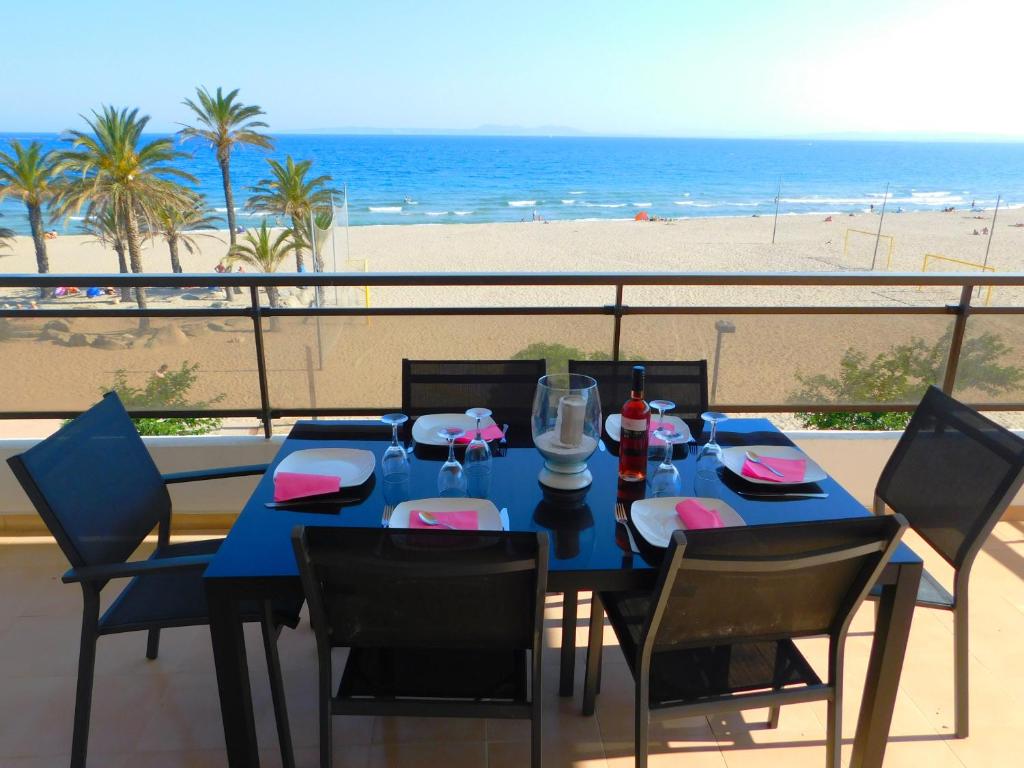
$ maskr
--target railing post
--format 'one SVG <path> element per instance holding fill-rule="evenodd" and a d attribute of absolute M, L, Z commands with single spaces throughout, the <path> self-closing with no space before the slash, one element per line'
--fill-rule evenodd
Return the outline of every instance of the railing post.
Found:
<path fill-rule="evenodd" d="M 260 392 L 262 418 L 265 436 L 268 440 L 272 435 L 272 423 L 265 355 L 258 286 L 250 286 L 251 303 L 257 363 L 257 367 Z"/>
<path fill-rule="evenodd" d="M 617 362 L 620 358 L 621 326 L 622 314 L 623 284 L 616 284 L 615 303 L 613 308 L 614 314 L 614 321 L 612 350 L 612 359 Z"/>
<path fill-rule="evenodd" d="M 945 393 L 952 395 L 961 353 L 967 322 L 971 308 L 971 299 L 974 286 L 965 284 L 962 288 L 959 304 L 955 306 L 956 318 L 951 338 L 950 347 L 942 388 Z"/>

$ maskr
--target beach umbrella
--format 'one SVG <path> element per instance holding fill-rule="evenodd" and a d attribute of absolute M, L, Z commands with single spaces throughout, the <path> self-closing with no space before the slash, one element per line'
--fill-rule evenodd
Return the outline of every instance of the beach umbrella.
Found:
<path fill-rule="evenodd" d="M 649 217 L 646 211 L 641 210 L 635 215 L 634 219 L 637 221 L 648 221 Z"/>

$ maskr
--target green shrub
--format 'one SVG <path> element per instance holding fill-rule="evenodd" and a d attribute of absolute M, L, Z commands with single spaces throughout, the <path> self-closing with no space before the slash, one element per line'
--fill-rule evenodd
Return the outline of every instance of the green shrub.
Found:
<path fill-rule="evenodd" d="M 551 374 L 568 372 L 568 360 L 612 360 L 611 355 L 603 352 L 586 353 L 577 348 L 555 343 L 536 342 L 512 355 L 512 359 L 523 360 L 533 360 L 542 358 L 547 361 L 547 373 Z"/>
<path fill-rule="evenodd" d="M 793 403 L 844 403 L 913 404 L 920 399 L 929 385 L 941 382 L 944 376 L 952 330 L 947 332 L 931 346 L 917 337 L 906 344 L 897 345 L 869 360 L 864 353 L 850 348 L 843 355 L 838 376 L 816 375 L 806 377 L 796 374 L 803 387 L 792 396 Z M 1024 372 L 1019 367 L 1002 365 L 998 362 L 1010 349 L 997 334 L 985 333 L 963 342 L 957 373 L 958 388 L 978 390 L 995 396 L 1016 386 Z M 903 429 L 910 420 L 910 412 L 823 412 L 796 414 L 803 426 L 818 429 L 872 430 Z"/>
<path fill-rule="evenodd" d="M 186 360 L 178 370 L 172 370 L 165 366 L 148 377 L 142 388 L 130 386 L 124 369 L 117 370 L 114 375 L 114 382 L 110 389 L 116 392 L 128 409 L 149 409 L 160 410 L 183 409 L 203 409 L 219 402 L 225 398 L 223 393 L 208 401 L 189 401 L 186 396 L 197 379 L 198 363 L 191 365 Z M 184 417 L 166 418 L 155 418 L 143 417 L 132 419 L 141 435 L 202 435 L 216 431 L 221 427 L 222 421 L 216 418 L 188 418 Z"/>

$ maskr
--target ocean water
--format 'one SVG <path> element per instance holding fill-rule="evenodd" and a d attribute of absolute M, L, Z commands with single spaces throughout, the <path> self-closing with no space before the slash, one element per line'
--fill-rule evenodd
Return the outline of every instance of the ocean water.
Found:
<path fill-rule="evenodd" d="M 639 210 L 665 217 L 773 215 L 777 186 L 781 177 L 780 214 L 819 214 L 861 211 L 880 204 L 889 183 L 888 211 L 940 210 L 948 206 L 992 208 L 1001 194 L 1004 206 L 1024 206 L 1024 143 L 946 143 L 555 137 L 281 135 L 272 153 L 243 147 L 232 156 L 232 172 L 237 206 L 243 206 L 250 186 L 266 175 L 266 156 L 313 159 L 315 173 L 332 175 L 336 187 L 348 189 L 351 225 L 493 222 L 529 220 L 536 215 L 551 220 L 632 218 Z M 199 179 L 199 188 L 218 212 L 225 211 L 220 176 L 211 151 L 198 143 L 183 147 L 194 155 L 180 164 Z M 21 203 L 8 199 L 0 203 L 0 226 L 29 231 Z M 9 139 L 39 140 L 52 149 L 64 146 L 57 134 L 0 134 L 0 147 Z M 51 226 L 67 233 L 77 232 L 81 219 L 74 216 Z M 240 214 L 242 225 L 257 224 L 259 215 Z"/>

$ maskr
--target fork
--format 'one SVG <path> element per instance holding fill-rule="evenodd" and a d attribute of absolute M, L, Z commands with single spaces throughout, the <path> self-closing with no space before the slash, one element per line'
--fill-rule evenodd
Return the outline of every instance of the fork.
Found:
<path fill-rule="evenodd" d="M 634 554 L 639 554 L 639 550 L 628 523 L 628 516 L 625 507 L 622 503 L 616 503 L 615 508 L 615 514 L 616 522 L 624 527 L 627 534 L 631 550 Z"/>
<path fill-rule="evenodd" d="M 394 505 L 386 505 L 383 511 L 381 521 L 381 526 L 385 528 L 389 527 L 390 520 L 394 509 Z"/>

